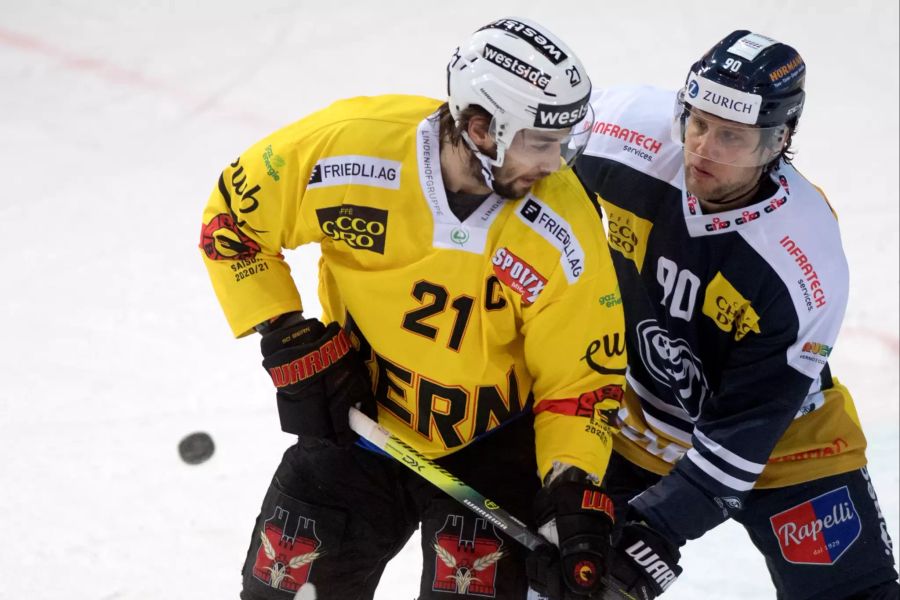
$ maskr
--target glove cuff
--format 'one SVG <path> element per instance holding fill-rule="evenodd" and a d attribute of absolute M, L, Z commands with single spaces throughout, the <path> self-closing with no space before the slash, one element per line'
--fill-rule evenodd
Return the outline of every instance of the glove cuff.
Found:
<path fill-rule="evenodd" d="M 262 337 L 260 343 L 261 354 L 265 358 L 286 347 L 297 346 L 313 342 L 321 338 L 326 330 L 326 326 L 316 318 L 297 320 L 301 313 L 289 313 L 273 321 L 268 328 L 262 331 Z"/>
<path fill-rule="evenodd" d="M 583 484 L 590 483 L 596 485 L 600 483 L 599 477 L 570 464 L 554 461 L 551 470 L 547 473 L 542 482 L 544 487 L 550 487 L 554 485 L 569 482 Z"/>
<path fill-rule="evenodd" d="M 261 322 L 254 327 L 254 330 L 262 335 L 265 335 L 280 328 L 289 326 L 298 323 L 304 319 L 302 312 L 298 311 L 286 313 L 269 320 Z"/>
<path fill-rule="evenodd" d="M 570 467 L 552 480 L 550 484 L 539 491 L 535 501 L 537 522 L 542 523 L 549 521 L 553 517 L 561 517 L 575 515 L 604 515 L 608 521 L 609 529 L 616 522 L 615 511 L 613 502 L 600 486 L 596 486 L 595 478 L 582 470 L 575 467 Z"/>
<path fill-rule="evenodd" d="M 729 518 L 727 511 L 716 503 L 709 493 L 693 483 L 676 467 L 666 476 L 631 500 L 629 505 L 644 517 L 633 519 L 645 521 L 655 530 L 676 546 L 681 546 L 688 540 L 698 538 L 711 529 L 719 525 Z"/>

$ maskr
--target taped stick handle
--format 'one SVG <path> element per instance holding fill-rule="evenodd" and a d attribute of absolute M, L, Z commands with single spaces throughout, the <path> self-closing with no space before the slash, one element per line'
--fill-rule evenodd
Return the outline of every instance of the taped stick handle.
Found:
<path fill-rule="evenodd" d="M 548 544 L 547 540 L 532 531 L 518 519 L 401 440 L 359 410 L 351 407 L 349 418 L 351 428 L 359 435 L 446 493 L 527 548 L 533 550 L 542 545 Z"/>

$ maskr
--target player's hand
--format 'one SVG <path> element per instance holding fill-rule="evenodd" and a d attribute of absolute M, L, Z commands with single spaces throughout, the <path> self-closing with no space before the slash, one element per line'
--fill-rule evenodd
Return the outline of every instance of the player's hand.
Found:
<path fill-rule="evenodd" d="M 645 523 L 635 520 L 628 520 L 615 540 L 607 561 L 607 589 L 602 596 L 603 600 L 652 600 L 664 592 L 677 578 L 683 570 L 677 565 L 680 555 L 678 549 Z M 640 518 L 634 513 L 628 517 Z"/>
<path fill-rule="evenodd" d="M 282 430 L 302 436 L 324 439 L 339 445 L 351 445 L 358 438 L 349 426 L 349 409 L 353 405 L 374 418 L 375 404 L 367 368 L 338 323 L 332 322 L 327 327 L 317 319 L 303 319 L 297 314 L 297 318 L 275 321 L 274 325 L 262 330 L 261 350 L 264 359 L 262 364 L 272 378 L 277 390 L 277 401 Z"/>
<path fill-rule="evenodd" d="M 610 536 L 614 522 L 614 512 L 611 500 L 590 480 L 585 472 L 570 466 L 537 494 L 535 503 L 536 517 L 542 534 L 556 546 L 542 547 L 532 552 L 527 559 L 526 567 L 531 587 L 551 600 L 583 600 L 589 598 L 599 598 L 603 588 L 606 560 L 611 544 Z"/>

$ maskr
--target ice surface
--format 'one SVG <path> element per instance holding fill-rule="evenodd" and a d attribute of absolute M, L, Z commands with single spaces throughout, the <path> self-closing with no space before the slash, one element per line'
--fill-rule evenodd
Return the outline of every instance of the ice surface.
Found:
<path fill-rule="evenodd" d="M 395 92 L 440 96 L 445 92 L 444 66 L 454 45 L 468 32 L 503 14 L 530 16 L 562 35 L 580 54 L 597 87 L 618 83 L 681 84 L 687 67 L 704 50 L 732 29 L 749 28 L 789 42 L 800 50 L 808 64 L 808 100 L 796 142 L 798 168 L 827 192 L 840 218 L 854 286 L 844 330 L 833 354 L 834 371 L 854 392 L 870 443 L 869 459 L 891 535 L 898 541 L 898 12 L 897 2 L 815 3 L 766 0 L 718 5 L 697 0 L 626 2 L 364 2 L 220 1 L 0 0 L 0 231 L 8 248 L 0 273 L 0 598 L 113 600 L 237 598 L 240 567 L 263 492 L 289 436 L 279 433 L 273 399 L 254 340 L 232 341 L 197 252 L 202 207 L 222 167 L 262 135 L 336 99 L 353 95 Z M 726 524 L 684 550 L 684 575 L 664 598 L 771 598 L 774 594 L 763 564 L 738 527 Z M 376 597 L 380 600 L 410 600 L 417 592 L 419 541 L 414 539 L 389 566 Z M 182 436 L 197 429 L 211 432 L 218 448 L 212 460 L 196 467 L 182 463 L 175 447 Z M 302 249 L 290 257 L 309 312 L 315 312 L 315 249 Z"/>

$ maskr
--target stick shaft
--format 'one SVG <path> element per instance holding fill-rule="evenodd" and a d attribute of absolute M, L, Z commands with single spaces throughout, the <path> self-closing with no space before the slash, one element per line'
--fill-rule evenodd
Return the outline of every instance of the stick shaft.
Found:
<path fill-rule="evenodd" d="M 422 477 L 529 549 L 533 550 L 539 546 L 548 543 L 545 539 L 532 531 L 521 521 L 475 490 L 398 438 L 356 408 L 350 408 L 350 426 L 355 432 Z"/>

